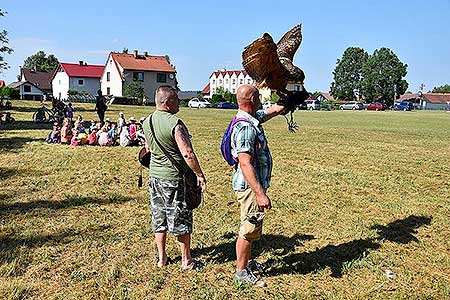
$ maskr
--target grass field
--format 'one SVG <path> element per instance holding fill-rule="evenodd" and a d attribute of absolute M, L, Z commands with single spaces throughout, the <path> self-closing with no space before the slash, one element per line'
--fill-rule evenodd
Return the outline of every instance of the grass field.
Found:
<path fill-rule="evenodd" d="M 44 143 L 51 127 L 31 123 L 31 116 L 38 102 L 14 101 L 13 115 L 17 122 L 0 128 L 0 299 L 349 299 L 450 299 L 450 114 L 443 112 L 302 111 L 294 113 L 301 129 L 295 134 L 288 133 L 283 118 L 279 117 L 264 125 L 274 159 L 272 186 L 269 191 L 274 208 L 267 214 L 263 239 L 255 244 L 254 254 L 269 267 L 265 275 L 270 287 L 263 289 L 236 285 L 233 281 L 235 257 L 234 244 L 239 221 L 238 207 L 232 196 L 230 184 L 231 170 L 221 158 L 219 150 L 220 138 L 234 111 L 182 109 L 179 114 L 189 127 L 196 151 L 208 180 L 208 187 L 203 206 L 195 212 L 194 255 L 207 263 L 201 271 L 181 272 L 178 244 L 172 236 L 168 243 L 168 255 L 176 260 L 164 270 L 156 269 L 156 254 L 150 227 L 147 189 L 137 189 L 138 167 L 136 156 L 138 148 L 71 147 Z M 106 116 L 116 121 L 119 110 L 137 118 L 148 115 L 154 108 L 111 106 Z M 91 104 L 74 104 L 86 121 L 96 117 Z M 386 277 L 386 270 L 394 274 Z"/>

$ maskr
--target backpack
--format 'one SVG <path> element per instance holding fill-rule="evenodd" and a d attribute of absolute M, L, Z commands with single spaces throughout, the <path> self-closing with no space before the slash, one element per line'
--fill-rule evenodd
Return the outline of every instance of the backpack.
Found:
<path fill-rule="evenodd" d="M 232 119 L 229 124 L 224 133 L 221 143 L 221 152 L 223 157 L 227 163 L 231 166 L 232 166 L 236 165 L 238 161 L 237 160 L 231 153 L 231 138 L 233 130 L 237 122 L 243 121 L 249 123 L 251 121 L 246 118 L 240 117 Z"/>

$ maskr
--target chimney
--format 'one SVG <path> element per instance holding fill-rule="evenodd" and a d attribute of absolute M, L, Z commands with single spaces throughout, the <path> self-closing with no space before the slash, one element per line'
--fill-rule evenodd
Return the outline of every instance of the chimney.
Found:
<path fill-rule="evenodd" d="M 134 58 L 137 58 L 138 56 L 138 50 L 134 50 L 133 52 Z"/>
<path fill-rule="evenodd" d="M 146 57 L 148 57 L 148 52 L 146 50 L 144 53 L 145 58 Z"/>
<path fill-rule="evenodd" d="M 85 65 L 84 64 L 84 63 L 81 59 L 79 62 L 80 67 L 81 66 Z"/>

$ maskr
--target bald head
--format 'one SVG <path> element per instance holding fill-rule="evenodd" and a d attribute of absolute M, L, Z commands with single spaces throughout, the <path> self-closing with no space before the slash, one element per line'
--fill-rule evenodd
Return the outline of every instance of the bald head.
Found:
<path fill-rule="evenodd" d="M 257 88 L 251 85 L 243 85 L 238 88 L 237 93 L 237 101 L 239 108 L 240 109 L 250 113 L 253 114 L 256 110 L 259 105 L 259 92 Z"/>

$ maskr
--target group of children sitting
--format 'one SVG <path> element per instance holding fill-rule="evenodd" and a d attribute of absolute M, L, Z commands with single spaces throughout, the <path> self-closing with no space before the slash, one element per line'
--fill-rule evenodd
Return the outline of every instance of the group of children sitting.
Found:
<path fill-rule="evenodd" d="M 54 143 L 69 144 L 73 146 L 86 145 L 115 146 L 113 145 L 128 146 L 134 146 L 143 145 L 145 142 L 145 137 L 142 128 L 142 123 L 145 118 L 141 118 L 140 123 L 137 123 L 134 117 L 129 118 L 128 124 L 125 119 L 124 114 L 120 111 L 117 123 L 111 122 L 108 118 L 104 123 L 92 121 L 89 127 L 84 127 L 82 116 L 79 114 L 72 127 L 72 122 L 71 118 L 65 118 L 61 128 L 57 122 L 53 123 L 53 128 L 46 140 L 49 143 Z"/>

